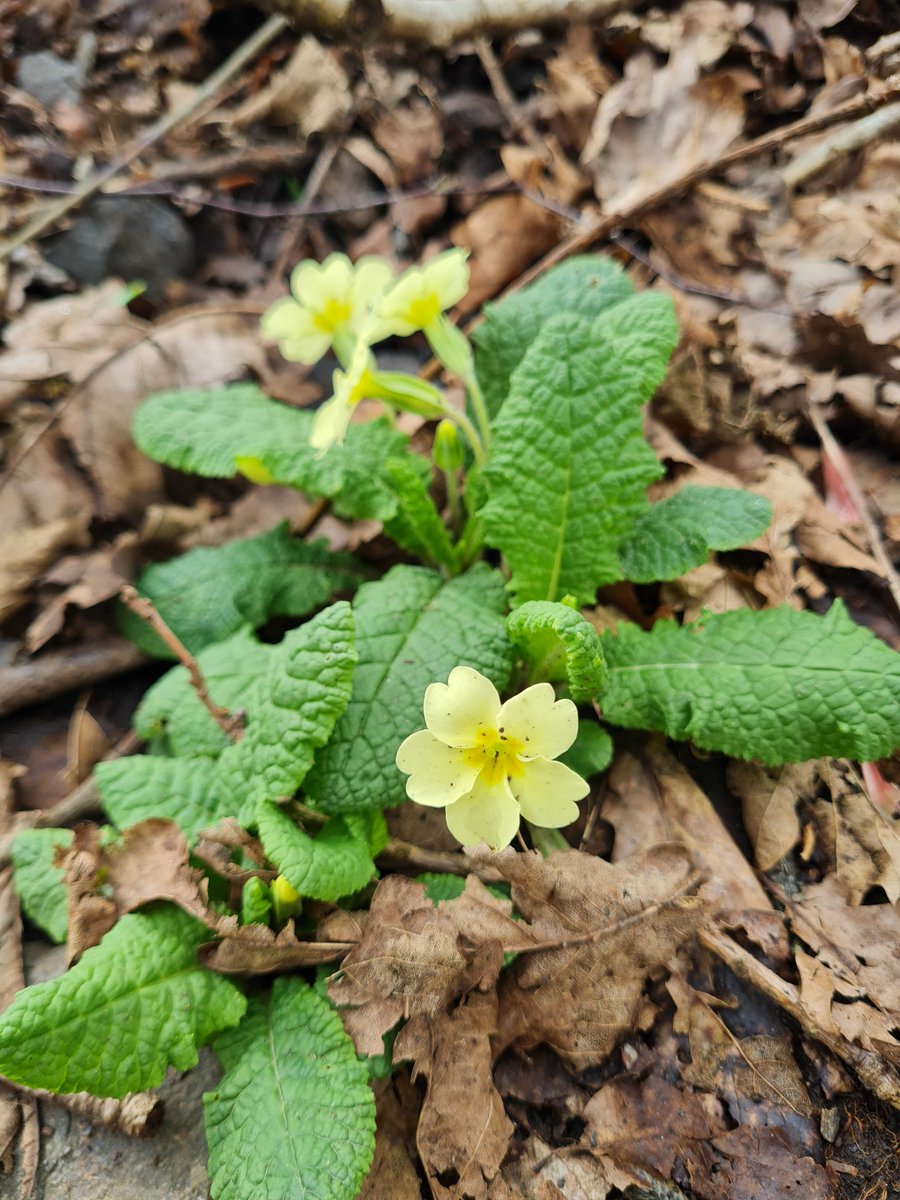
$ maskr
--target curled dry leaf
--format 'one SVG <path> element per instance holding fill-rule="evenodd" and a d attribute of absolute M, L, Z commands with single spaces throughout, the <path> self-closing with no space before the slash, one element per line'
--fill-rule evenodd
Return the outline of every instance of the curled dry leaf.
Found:
<path fill-rule="evenodd" d="M 83 512 L 79 515 L 65 516 L 34 527 L 20 528 L 10 527 L 10 531 L 0 538 L 0 621 L 4 621 L 26 602 L 31 585 L 48 566 L 54 562 L 60 550 L 66 546 L 88 544 L 89 513 Z"/>
<path fill-rule="evenodd" d="M 79 959 L 85 950 L 97 944 L 115 923 L 118 915 L 114 901 L 99 894 L 103 857 L 98 826 L 86 822 L 76 826 L 70 849 L 57 851 L 57 865 L 63 869 L 67 900 L 68 928 L 67 957 L 69 966 Z"/>
<path fill-rule="evenodd" d="M 850 904 L 860 904 L 870 888 L 880 886 L 892 904 L 900 898 L 900 820 L 883 812 L 875 806 L 853 777 L 841 771 L 839 763 L 833 763 L 827 773 L 832 795 L 831 802 L 819 800 L 814 807 L 820 849 L 844 887 Z"/>
<path fill-rule="evenodd" d="M 273 125 L 296 126 L 300 134 L 305 137 L 331 129 L 350 111 L 351 101 L 348 78 L 335 53 L 325 47 L 315 37 L 307 36 L 300 40 L 287 64 L 272 77 L 263 89 L 243 102 L 237 109 L 228 114 L 228 122 L 239 130 L 267 117 Z"/>
<path fill-rule="evenodd" d="M 343 1009 L 341 1016 L 360 1053 L 369 1056 L 383 1053 L 383 1036 L 402 1018 L 417 1016 L 433 1017 L 447 1010 L 452 1002 L 475 986 L 486 988 L 495 982 L 501 966 L 503 950 L 520 950 L 532 943 L 529 932 L 510 918 L 511 905 L 492 896 L 475 876 L 468 877 L 463 895 L 435 906 L 422 885 L 402 876 L 389 876 L 379 882 L 372 899 L 362 939 L 344 959 L 339 975 L 328 985 L 331 999 Z"/>
<path fill-rule="evenodd" d="M 601 1063 L 612 1050 L 621 1035 L 643 1025 L 650 1010 L 642 992 L 647 977 L 662 972 L 677 948 L 691 937 L 706 907 L 693 893 L 700 881 L 684 848 L 666 844 L 614 864 L 577 851 L 558 852 L 545 859 L 535 853 L 522 854 L 508 849 L 491 859 L 512 886 L 513 905 L 529 923 L 529 930 L 538 946 L 517 959 L 506 972 L 500 988 L 500 1021 L 495 1047 L 497 1053 L 511 1047 L 528 1048 L 544 1041 L 576 1070 Z"/>
<path fill-rule="evenodd" d="M 497 1028 L 497 996 L 493 988 L 487 993 L 474 991 L 450 1014 L 440 1011 L 430 1017 L 415 1015 L 398 1035 L 394 1048 L 395 1059 L 412 1059 L 414 1080 L 423 1074 L 429 1083 L 417 1130 L 417 1146 L 434 1200 L 455 1200 L 459 1197 L 483 1200 L 504 1159 L 513 1130 L 493 1081 L 491 1039 Z"/>
<path fill-rule="evenodd" d="M 733 760 L 728 764 L 727 777 L 729 786 L 741 800 L 744 825 L 753 846 L 757 867 L 764 872 L 770 870 L 796 846 L 800 838 L 800 822 L 796 809 L 797 799 L 812 799 L 817 775 L 817 763 L 789 764 L 777 770 L 768 770 L 756 763 Z"/>

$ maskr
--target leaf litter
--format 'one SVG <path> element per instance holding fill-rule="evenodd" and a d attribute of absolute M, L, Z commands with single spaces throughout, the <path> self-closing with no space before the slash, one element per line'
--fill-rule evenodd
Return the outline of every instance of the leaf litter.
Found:
<path fill-rule="evenodd" d="M 379 1152 L 363 1195 L 599 1197 L 624 1188 L 690 1188 L 696 1196 L 862 1195 L 875 1179 L 877 1116 L 864 1099 L 849 1115 L 836 1140 L 822 1138 L 820 1078 L 835 1078 L 842 1043 L 897 1065 L 897 895 L 900 894 L 897 812 L 877 806 L 900 779 L 894 761 L 862 770 L 830 761 L 773 775 L 757 766 L 667 756 L 656 742 L 623 745 L 596 796 L 595 830 L 610 859 L 573 851 L 544 860 L 512 852 L 491 864 L 511 885 L 511 901 L 469 876 L 464 893 L 434 906 L 419 883 L 389 874 L 377 886 L 365 910 L 322 908 L 316 929 L 278 933 L 221 916 L 202 893 L 175 827 L 145 821 L 117 847 L 83 829 L 67 862 L 71 953 L 77 957 L 114 914 L 167 895 L 211 926 L 202 955 L 215 970 L 252 975 L 320 963 L 338 964 L 329 990 L 363 1053 L 375 1055 L 399 1021 L 398 1050 L 410 1066 L 379 1087 Z M 329 223 L 307 222 L 308 247 L 357 254 L 397 239 L 403 258 L 416 259 L 428 238 L 471 248 L 476 301 L 494 298 L 567 230 L 566 208 L 588 219 L 637 202 L 691 167 L 806 110 L 877 92 L 891 72 L 870 47 L 886 31 L 870 4 L 801 2 L 798 5 L 691 3 L 497 43 L 516 106 L 501 105 L 463 46 L 456 61 L 466 68 L 459 83 L 439 56 L 421 60 L 387 49 L 367 53 L 361 69 L 345 49 L 285 42 L 211 119 L 151 152 L 133 182 L 214 152 L 234 163 L 212 176 L 221 197 L 283 197 L 283 173 L 240 165 L 249 137 L 280 146 L 285 125 L 307 139 L 296 162 L 304 179 L 316 158 L 320 138 L 352 121 L 359 192 L 427 182 L 440 169 L 539 194 L 542 203 L 518 193 L 396 200 L 369 208 L 366 221 L 338 212 Z M 898 156 L 887 140 L 804 174 L 804 154 L 829 134 L 789 143 L 775 157 L 733 168 L 631 221 L 621 254 L 637 280 L 675 294 L 686 337 L 651 419 L 669 472 L 664 489 L 692 483 L 748 488 L 773 500 L 776 520 L 759 543 L 666 584 L 647 604 L 691 619 L 705 607 L 717 612 L 786 602 L 799 609 L 843 595 L 860 621 L 900 645 L 900 630 L 860 512 L 847 506 L 828 454 L 805 422 L 812 403 L 843 440 L 889 553 L 900 547 L 900 500 L 887 448 L 897 444 L 895 229 Z M 67 647 L 109 629 L 108 607 L 120 580 L 192 543 L 270 530 L 284 514 L 270 488 L 197 491 L 136 454 L 128 433 L 132 408 L 150 390 L 272 374 L 239 300 L 259 312 L 266 300 L 215 279 L 223 245 L 237 259 L 275 263 L 289 230 L 261 219 L 202 213 L 203 191 L 174 196 L 199 231 L 201 266 L 194 280 L 173 280 L 163 301 L 123 303 L 119 281 L 86 289 L 76 278 L 61 293 L 39 249 L 4 269 L 3 622 L 23 655 L 56 638 Z M 163 6 L 145 29 L 126 10 L 79 18 L 102 53 L 71 109 L 52 110 L 71 146 L 100 147 L 98 95 L 113 95 L 112 137 L 121 146 L 155 116 L 218 36 L 204 5 L 191 6 L 189 22 Z M 711 966 L 694 933 L 715 921 L 716 932 L 797 991 L 787 1020 L 771 1018 L 771 1030 L 746 1033 L 733 1006 L 737 980 Z M 551 1133 L 551 1104 L 504 1092 L 502 1063 L 545 1064 L 547 1052 L 570 1083 L 581 1126 Z M 49 115 L 34 97 L 13 98 L 19 125 L 3 141 L 4 171 L 45 174 Z M 196 851 L 216 863 L 232 897 L 266 860 L 212 830 Z M 329 520 L 335 545 L 357 545 L 377 563 L 377 525 Z M 40 9 L 54 52 L 72 54 L 77 30 Z M 148 501 L 166 506 L 174 521 L 158 537 L 140 526 Z M 3 222 L 21 222 L 35 201 L 18 191 Z M 289 402 L 309 402 L 322 381 L 292 381 Z M 849 1132 L 852 1112 L 872 1138 L 868 1159 Z M 608 614 L 632 596 L 600 596 Z M 127 47 L 141 72 L 118 62 Z"/>

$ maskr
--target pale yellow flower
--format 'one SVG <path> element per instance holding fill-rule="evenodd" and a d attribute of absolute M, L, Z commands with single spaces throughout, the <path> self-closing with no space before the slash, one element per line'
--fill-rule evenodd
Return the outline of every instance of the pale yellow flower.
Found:
<path fill-rule="evenodd" d="M 456 304 L 465 296 L 469 285 L 469 271 L 466 263 L 467 251 L 452 249 L 439 255 L 425 266 L 408 268 L 381 297 L 376 310 L 376 329 L 374 341 L 391 336 L 407 336 L 422 329 L 426 334 L 439 328 L 442 313 Z"/>
<path fill-rule="evenodd" d="M 323 263 L 304 261 L 294 269 L 290 283 L 292 295 L 278 300 L 263 315 L 261 327 L 264 338 L 277 342 L 281 353 L 286 359 L 311 364 L 316 362 L 333 346 L 345 362 L 352 352 L 353 345 L 392 278 L 391 267 L 381 258 L 366 256 L 353 265 L 345 255 L 335 253 L 327 257 Z"/>
<path fill-rule="evenodd" d="M 316 412 L 310 440 L 311 446 L 323 453 L 334 445 L 343 443 L 354 409 L 362 399 L 379 395 L 381 391 L 375 375 L 376 366 L 374 358 L 365 340 L 361 339 L 356 345 L 347 370 L 336 370 L 333 375 L 333 395 Z"/>
<path fill-rule="evenodd" d="M 395 763 L 407 775 L 406 792 L 415 803 L 446 809 L 447 828 L 462 845 L 470 845 L 485 841 L 492 849 L 499 850 L 514 839 L 522 816 L 537 827 L 558 828 L 569 824 L 579 816 L 576 802 L 590 791 L 587 782 L 563 764 L 554 760 L 574 743 L 578 728 L 577 707 L 569 700 L 556 700 L 550 683 L 537 683 L 503 703 L 491 681 L 474 669 L 461 666 L 451 671 L 447 684 L 434 683 L 425 690 L 424 716 L 427 729 L 411 734 L 399 747 Z"/>

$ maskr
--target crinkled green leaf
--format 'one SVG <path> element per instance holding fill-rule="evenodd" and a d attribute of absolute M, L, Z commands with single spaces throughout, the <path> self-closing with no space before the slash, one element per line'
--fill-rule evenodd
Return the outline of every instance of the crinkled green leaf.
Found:
<path fill-rule="evenodd" d="M 153 755 L 134 755 L 101 763 L 95 769 L 95 777 L 104 809 L 112 822 L 121 830 L 150 817 L 167 818 L 177 823 L 192 844 L 199 831 L 227 817 L 238 817 L 239 799 L 222 790 L 216 779 L 216 760 L 209 758 L 169 758 Z"/>
<path fill-rule="evenodd" d="M 259 836 L 267 857 L 301 896 L 322 901 L 335 901 L 364 887 L 374 877 L 375 869 L 367 839 L 340 817 L 332 817 L 321 830 L 312 835 L 299 828 L 283 809 L 267 800 L 257 807 L 256 820 Z"/>
<path fill-rule="evenodd" d="M 676 739 L 691 739 L 697 746 L 773 765 L 827 756 L 869 760 L 885 757 L 900 745 L 900 655 L 850 619 L 842 602 L 836 601 L 825 617 L 785 606 L 762 612 L 739 610 L 707 616 L 686 627 L 660 620 L 648 634 L 628 623 L 619 627 L 617 635 L 602 635 L 610 676 L 599 701 L 605 718 L 618 725 L 661 731 Z"/>
<path fill-rule="evenodd" d="M 673 496 L 652 506 L 639 517 L 619 549 L 624 578 L 638 584 L 672 579 L 706 562 L 711 551 L 726 551 L 745 545 L 759 537 L 769 525 L 773 509 L 767 499 L 749 492 L 725 488 L 685 486 Z"/>
<path fill-rule="evenodd" d="M 325 744 L 349 701 L 356 659 L 353 612 L 347 602 L 338 602 L 284 637 L 265 674 L 257 682 L 252 707 L 254 715 L 240 740 L 226 748 L 218 761 L 216 776 L 224 793 L 241 800 L 241 814 L 245 822 L 253 819 L 258 801 L 289 797 L 302 783 L 313 762 L 314 752 Z"/>
<path fill-rule="evenodd" d="M 597 587 L 623 576 L 617 548 L 647 506 L 646 488 L 662 471 L 644 438 L 642 407 L 664 376 L 666 363 L 678 337 L 670 300 L 661 294 L 645 292 L 605 310 L 593 323 L 567 314 L 548 319 L 512 376 L 510 392 L 495 423 L 493 444 L 486 470 L 490 498 L 482 513 L 486 541 L 502 551 L 511 570 L 510 588 L 518 600 L 557 600 L 570 593 L 580 605 L 593 603 Z"/>
<path fill-rule="evenodd" d="M 241 894 L 241 924 L 268 924 L 273 906 L 272 899 L 269 887 L 257 876 L 253 876 L 244 883 Z"/>
<path fill-rule="evenodd" d="M 485 305 L 483 323 L 472 333 L 476 349 L 476 370 L 491 417 L 496 416 L 509 391 L 510 377 L 547 319 L 562 313 L 569 313 L 583 319 L 590 319 L 634 294 L 632 284 L 619 265 L 613 259 L 579 255 L 546 272 L 536 282 L 498 302 Z"/>
<path fill-rule="evenodd" d="M 218 755 L 229 743 L 229 738 L 200 701 L 184 666 L 172 668 L 147 691 L 134 716 L 134 727 L 144 740 L 159 743 L 173 754 L 181 756 Z M 272 657 L 278 654 L 278 646 L 260 643 L 250 629 L 243 629 L 226 640 L 203 650 L 196 657 L 213 702 L 233 713 L 244 712 L 250 719 L 256 695 L 255 682 L 264 674 Z"/>
<path fill-rule="evenodd" d="M 390 459 L 385 465 L 385 474 L 397 497 L 398 510 L 395 516 L 384 524 L 384 533 L 399 545 L 415 556 L 434 566 L 443 567 L 452 573 L 457 569 L 457 553 L 428 490 L 428 480 L 423 478 L 410 457 Z"/>
<path fill-rule="evenodd" d="M 215 1048 L 226 1072 L 216 1090 L 204 1096 L 212 1200 L 354 1200 L 373 1159 L 375 1140 L 375 1106 L 365 1066 L 332 1006 L 299 978 L 277 978 L 269 997 L 253 999 L 241 1025 L 216 1039 Z"/>
<path fill-rule="evenodd" d="M 309 494 L 330 497 L 338 514 L 352 518 L 387 519 L 396 511 L 396 500 L 385 484 L 379 467 L 388 458 L 402 453 L 409 439 L 383 419 L 351 425 L 344 443 L 321 457 L 308 445 L 314 417 L 311 411 L 289 407 L 266 397 L 255 385 L 246 383 L 208 390 L 169 391 L 150 396 L 138 412 L 134 422 L 134 440 L 148 456 L 179 470 L 210 477 L 227 478 L 237 474 L 235 463 L 238 457 L 255 458 L 277 483 L 293 486 Z"/>
<path fill-rule="evenodd" d="M 164 620 L 193 654 L 208 646 L 222 641 L 246 624 L 256 629 L 274 616 L 302 616 L 324 605 L 335 592 L 356 587 L 361 576 L 351 555 L 332 553 L 323 539 L 308 544 L 290 535 L 286 521 L 269 532 L 216 547 L 198 547 L 164 563 L 151 565 L 142 571 L 135 585 L 139 593 L 152 601 Z M 124 607 L 120 611 L 120 627 L 144 652 L 163 658 L 175 657 L 143 619 Z"/>
<path fill-rule="evenodd" d="M 611 762 L 614 748 L 612 739 L 609 734 L 594 721 L 581 719 L 579 723 L 576 740 L 570 749 L 560 756 L 560 761 L 585 779 L 605 771 Z"/>
<path fill-rule="evenodd" d="M 67 903 L 63 871 L 54 865 L 57 848 L 69 848 L 74 834 L 70 829 L 45 828 L 24 830 L 17 835 L 11 846 L 11 858 L 14 869 L 14 884 L 22 906 L 29 919 L 37 925 L 56 943 L 65 942 L 68 928 Z"/>
<path fill-rule="evenodd" d="M 607 674 L 598 633 L 580 612 L 564 604 L 546 601 L 531 601 L 519 606 L 507 619 L 507 629 L 513 643 L 526 662 L 530 681 L 566 682 L 574 700 L 578 701 L 590 699 L 602 689 Z"/>
<path fill-rule="evenodd" d="M 318 755 L 304 786 L 308 795 L 326 812 L 337 813 L 392 806 L 405 799 L 404 778 L 394 763 L 399 742 L 423 725 L 423 696 L 428 684 L 445 680 L 456 665 L 468 665 L 484 673 L 502 691 L 510 675 L 512 652 L 502 615 L 504 608 L 503 584 L 500 574 L 483 564 L 447 582 L 430 570 L 402 565 L 393 568 L 381 580 L 361 586 L 354 603 L 359 661 L 355 672 L 351 699 L 328 744 Z"/>
<path fill-rule="evenodd" d="M 204 926 L 174 906 L 158 905 L 125 916 L 63 976 L 22 990 L 0 1018 L 0 1072 L 17 1083 L 61 1093 L 88 1091 L 97 1096 L 119 1097 L 160 1084 L 169 1065 L 183 1071 L 197 1064 L 198 1048 L 219 1031 L 240 1021 L 247 1005 L 244 997 L 233 982 L 198 965 L 196 949 L 211 936 Z"/>

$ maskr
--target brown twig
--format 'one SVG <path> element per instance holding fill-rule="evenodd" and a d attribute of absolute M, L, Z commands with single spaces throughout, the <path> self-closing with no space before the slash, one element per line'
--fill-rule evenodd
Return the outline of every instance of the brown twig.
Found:
<path fill-rule="evenodd" d="M 438 872 L 463 876 L 474 874 L 485 883 L 504 883 L 503 876 L 496 869 L 471 858 L 462 852 L 430 850 L 391 838 L 378 858 L 379 863 L 393 869 L 412 869 L 418 872 Z"/>
<path fill-rule="evenodd" d="M 129 609 L 148 623 L 153 631 L 165 644 L 187 670 L 193 687 L 200 701 L 215 721 L 231 740 L 238 740 L 241 722 L 226 709 L 214 703 L 210 696 L 205 679 L 195 658 L 166 623 L 152 601 L 139 595 L 133 585 L 126 585 L 119 593 L 121 600 Z"/>
<path fill-rule="evenodd" d="M 900 125 L 900 101 L 867 115 L 812 146 L 783 168 L 780 173 L 785 185 L 789 190 L 795 188 L 834 162 L 889 134 Z"/>
<path fill-rule="evenodd" d="M 141 666 L 147 659 L 136 646 L 122 638 L 112 637 L 78 647 L 36 655 L 20 663 L 0 669 L 0 717 L 14 712 L 74 690 L 83 688 Z"/>
<path fill-rule="evenodd" d="M 287 27 L 287 19 L 279 14 L 271 17 L 236 49 L 197 89 L 186 102 L 167 113 L 112 162 L 86 178 L 71 195 L 50 206 L 28 223 L 11 238 L 0 246 L 0 263 L 8 258 L 17 248 L 46 231 L 62 217 L 93 195 L 156 142 L 194 114 L 213 97 L 264 48 Z"/>
<path fill-rule="evenodd" d="M 474 38 L 475 50 L 498 104 L 514 135 L 521 134 L 542 161 L 547 158 L 547 146 L 538 135 L 532 124 L 524 117 L 521 108 L 508 84 L 502 69 L 489 40 L 482 36 Z"/>
<path fill-rule="evenodd" d="M 824 451 L 846 490 L 858 514 L 866 534 L 871 552 L 884 574 L 886 582 L 899 614 L 900 612 L 900 575 L 884 547 L 884 543 L 867 501 L 857 481 L 845 452 L 832 433 L 827 423 L 811 403 L 808 407 L 808 416 L 820 440 Z"/>
<path fill-rule="evenodd" d="M 895 1108 L 900 1109 L 900 1075 L 876 1053 L 867 1050 L 824 1028 L 803 1003 L 797 988 L 777 975 L 715 926 L 709 925 L 698 930 L 698 941 L 715 954 L 740 978 L 750 984 L 791 1016 L 810 1037 L 820 1042 L 852 1069 L 861 1081 L 880 1099 Z"/>

